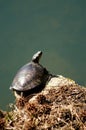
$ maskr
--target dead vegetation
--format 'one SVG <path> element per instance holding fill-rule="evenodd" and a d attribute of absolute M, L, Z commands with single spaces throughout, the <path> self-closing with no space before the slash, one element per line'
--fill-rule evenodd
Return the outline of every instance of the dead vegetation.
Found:
<path fill-rule="evenodd" d="M 24 99 L 25 98 L 22 98 L 18 100 L 16 100 L 16 103 L 12 105 L 10 112 L 0 112 L 0 130 L 86 130 L 86 88 L 80 86 L 76 84 L 71 84 L 69 85 L 65 85 L 61 86 L 53 87 L 46 89 L 38 94 L 37 94 L 30 99 L 28 97 Z"/>

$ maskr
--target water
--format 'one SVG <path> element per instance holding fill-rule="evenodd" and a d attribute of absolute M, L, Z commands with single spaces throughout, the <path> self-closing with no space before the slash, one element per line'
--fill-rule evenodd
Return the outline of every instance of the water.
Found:
<path fill-rule="evenodd" d="M 41 50 L 43 51 L 43 55 L 41 60 L 41 64 L 45 66 L 51 73 L 56 74 L 60 74 L 64 76 L 68 77 L 74 80 L 78 83 L 85 86 L 86 84 L 86 29 L 86 1 L 84 0 L 83 1 L 77 0 L 63 0 L 59 1 L 55 0 L 47 0 L 40 1 L 36 0 L 29 0 L 24 1 L 22 0 L 8 1 L 4 0 L 6 1 L 1 0 L 0 3 L 0 90 L 1 88 L 0 95 L 0 108 L 5 109 L 7 109 L 7 105 L 11 102 L 13 102 L 15 99 L 12 93 L 9 89 L 10 86 L 14 76 L 19 68 L 26 63 L 31 60 L 32 55 L 33 55 L 36 51 Z"/>

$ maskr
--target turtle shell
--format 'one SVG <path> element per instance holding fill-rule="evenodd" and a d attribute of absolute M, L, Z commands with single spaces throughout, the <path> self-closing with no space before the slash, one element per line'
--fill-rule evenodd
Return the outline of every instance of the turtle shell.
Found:
<path fill-rule="evenodd" d="M 15 76 L 11 86 L 10 89 L 20 91 L 27 91 L 32 89 L 36 87 L 37 86 L 41 85 L 43 82 L 43 81 L 45 74 L 45 68 L 43 68 L 40 64 L 36 63 L 35 64 L 32 60 L 31 62 L 25 65 L 21 68 L 20 69 L 17 73 L 16 76 Z"/>

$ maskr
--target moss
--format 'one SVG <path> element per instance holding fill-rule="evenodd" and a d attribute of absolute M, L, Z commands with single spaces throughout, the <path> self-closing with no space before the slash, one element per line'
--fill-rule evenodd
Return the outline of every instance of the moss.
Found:
<path fill-rule="evenodd" d="M 20 130 L 85 130 L 86 128 L 86 88 L 80 86 L 76 84 L 71 84 L 73 85 L 66 85 L 58 87 L 52 87 L 41 92 L 37 94 L 30 99 L 27 97 L 28 98 L 23 98 L 17 99 L 15 104 L 11 106 L 13 106 L 9 112 L 6 112 L 0 111 L 0 130 L 10 129 L 13 130 L 13 129 Z"/>

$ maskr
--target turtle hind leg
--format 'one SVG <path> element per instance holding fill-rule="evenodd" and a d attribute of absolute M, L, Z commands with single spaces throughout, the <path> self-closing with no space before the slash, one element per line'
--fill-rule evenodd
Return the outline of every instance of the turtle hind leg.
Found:
<path fill-rule="evenodd" d="M 23 97 L 23 92 L 19 91 L 15 91 L 14 89 L 14 94 L 17 99 Z"/>

